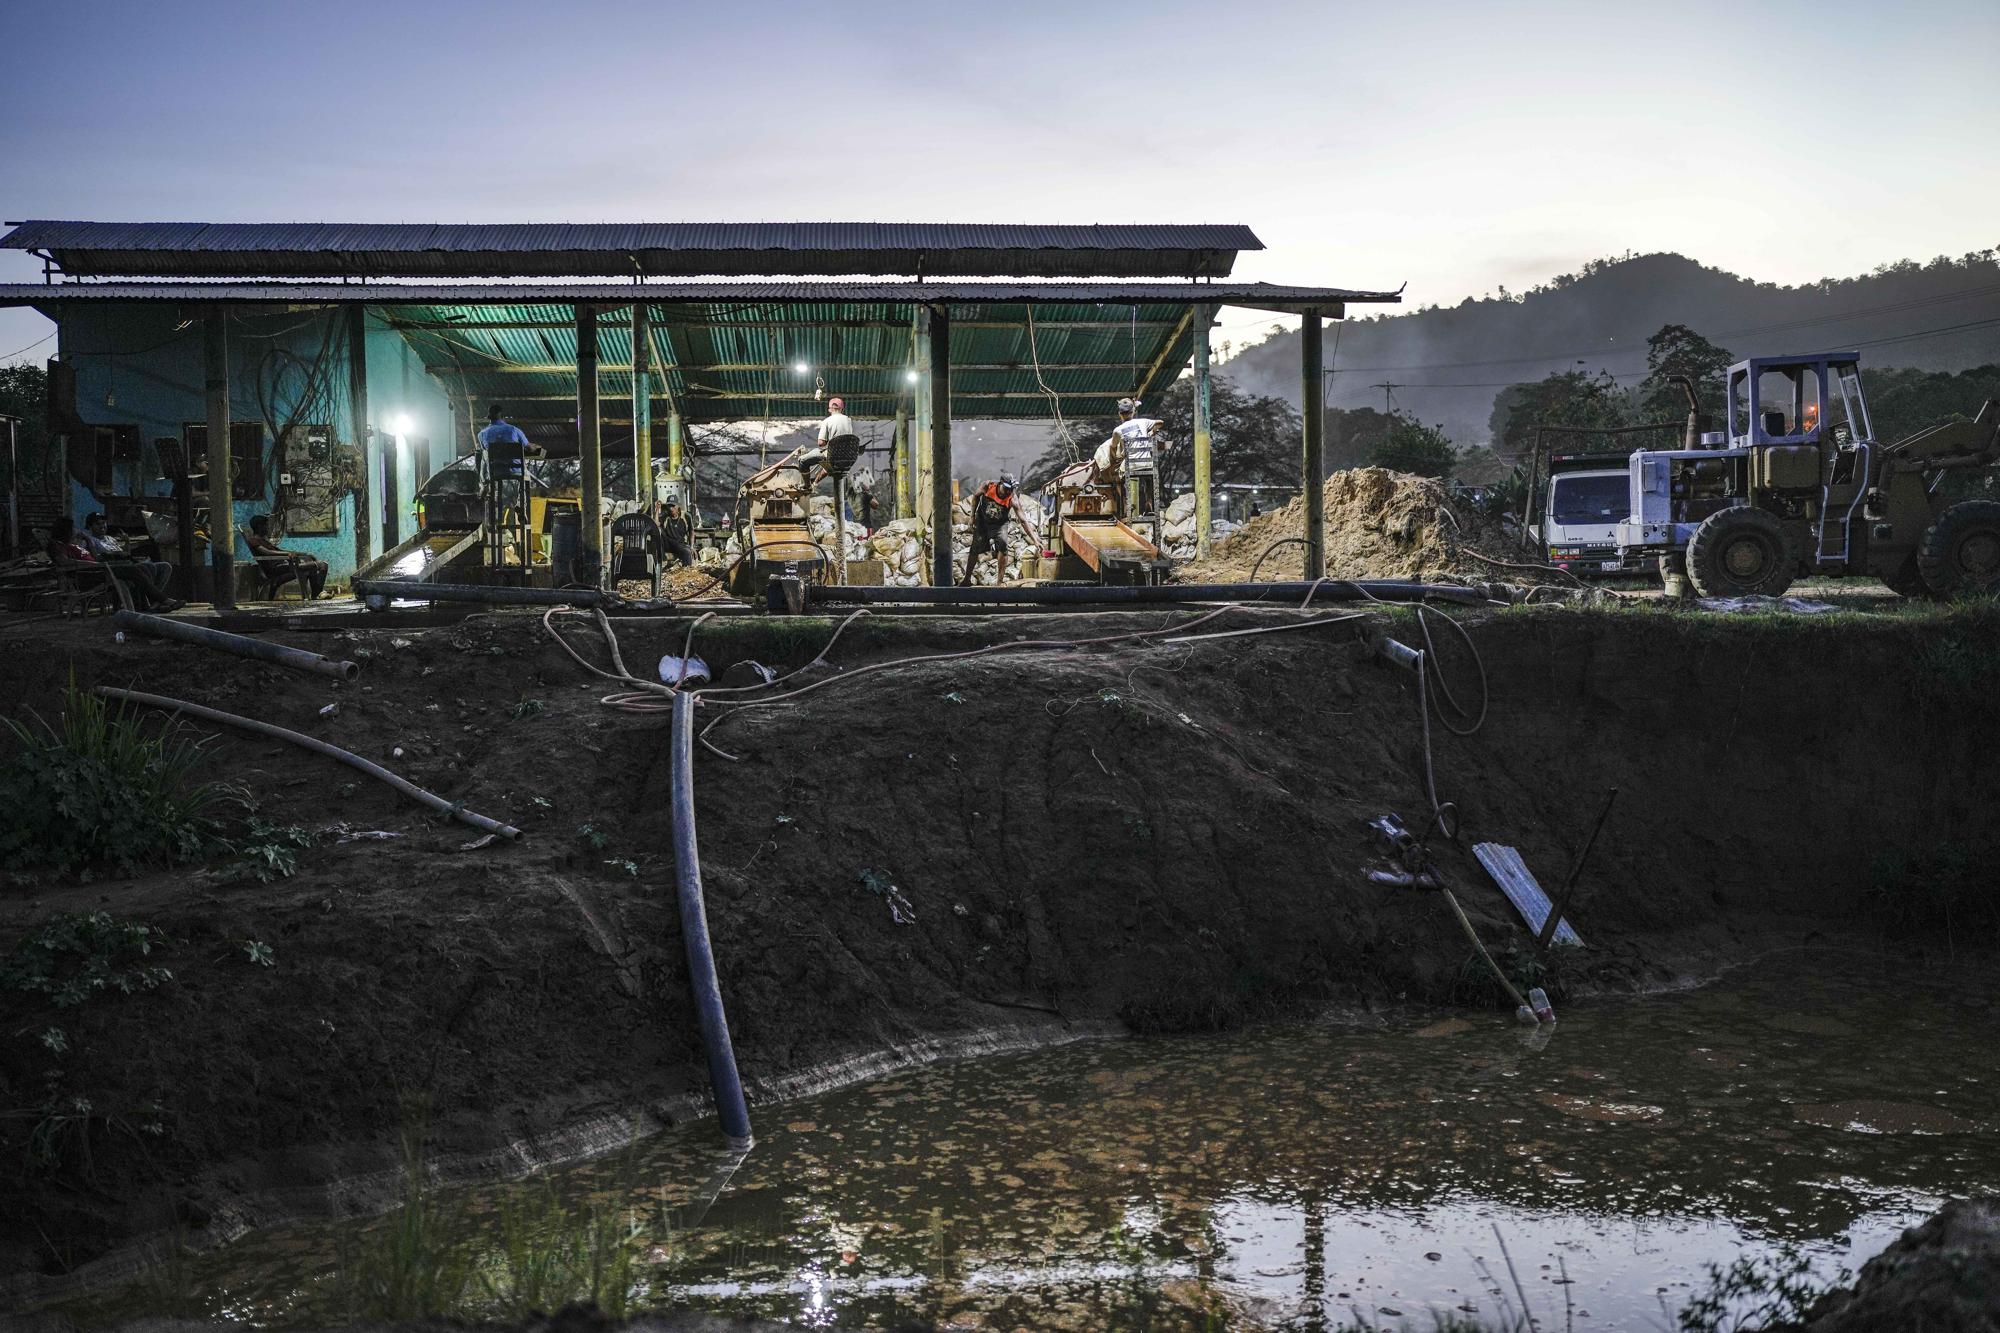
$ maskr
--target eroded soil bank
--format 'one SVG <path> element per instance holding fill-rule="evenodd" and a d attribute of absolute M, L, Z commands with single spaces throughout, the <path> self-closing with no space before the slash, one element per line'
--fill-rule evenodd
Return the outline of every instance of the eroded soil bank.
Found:
<path fill-rule="evenodd" d="M 129 880 L 13 886 L 0 901 L 0 950 L 60 912 L 101 910 L 164 930 L 172 982 L 55 1012 L 45 998 L 0 990 L 1 1169 L 23 1203 L 0 1211 L 0 1245 L 17 1291 L 170 1226 L 199 1239 L 290 1212 L 381 1206 L 392 1191 L 401 1133 L 421 1103 L 435 1161 L 462 1172 L 513 1170 L 699 1112 L 705 1081 L 673 904 L 663 713 L 619 713 L 531 615 L 492 615 L 443 629 L 273 636 L 365 664 L 352 686 L 155 641 L 114 644 L 104 624 L 18 626 L 2 642 L 12 704 L 55 716 L 64 682 L 126 684 L 282 723 L 367 755 L 530 836 L 468 850 L 472 834 L 323 759 L 248 735 L 219 735 L 208 771 L 250 785 L 267 820 L 317 831 L 295 875 L 265 884 L 187 868 Z M 1425 810 L 1411 679 L 1373 663 L 1362 633 L 1416 634 L 1400 613 L 1293 634 L 985 656 L 874 673 L 724 721 L 697 760 L 698 813 L 711 923 L 740 1061 L 756 1102 L 869 1060 L 1109 1030 L 1208 1029 L 1342 1005 L 1496 1003 L 1438 897 L 1375 884 L 1368 816 Z M 1464 841 L 1439 859 L 1480 931 L 1513 967 L 1526 937 L 1464 848 L 1485 838 L 1515 844 L 1546 883 L 1562 878 L 1609 786 L 1621 792 L 1574 915 L 1590 949 L 1549 978 L 1555 989 L 1653 986 L 1810 938 L 1878 943 L 1888 918 L 1873 899 L 1882 855 L 1989 841 L 2000 619 L 1974 610 L 1918 617 L 1721 620 L 1657 611 L 1538 608 L 1467 619 L 1491 683 L 1491 714 L 1475 737 L 1436 736 L 1437 786 L 1463 812 Z M 840 668 L 1024 637 L 1087 637 L 1171 624 L 1188 613 L 963 619 L 871 617 L 848 629 L 832 656 Z M 805 663 L 827 639 L 832 621 L 705 624 L 697 644 L 711 662 Z M 39 1110 L 81 1097 L 92 1108 L 58 1169 L 24 1170 Z M 685 620 L 617 623 L 634 669 L 680 647 Z M 1474 664 L 1441 642 L 1448 681 L 1469 695 Z M 1895 947 L 1974 948 L 1964 931 Z M 576 627 L 578 649 L 604 661 L 596 636 Z M 1243 612 L 1228 627 L 1288 618 Z M 59 1022 L 66 1050 L 37 1040 Z"/>

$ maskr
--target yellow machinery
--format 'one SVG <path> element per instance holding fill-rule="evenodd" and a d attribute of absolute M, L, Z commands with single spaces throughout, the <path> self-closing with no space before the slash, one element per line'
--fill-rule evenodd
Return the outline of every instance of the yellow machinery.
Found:
<path fill-rule="evenodd" d="M 1048 505 L 1043 549 L 1055 551 L 1057 580 L 1129 584 L 1156 584 L 1170 564 L 1158 547 L 1157 486 L 1150 436 L 1141 437 L 1144 448 L 1133 448 L 1124 437 L 1113 435 L 1093 456 L 1065 469 L 1052 484 L 1053 502 Z"/>
<path fill-rule="evenodd" d="M 810 536 L 808 501 L 820 482 L 829 478 L 840 482 L 859 456 L 862 442 L 854 435 L 842 435 L 828 442 L 803 445 L 747 478 L 739 491 L 738 507 L 741 550 L 731 581 L 731 592 L 755 597 L 773 575 L 789 574 L 823 582 L 836 577 L 844 535 L 844 491 L 836 496 L 836 549 L 830 550 Z"/>

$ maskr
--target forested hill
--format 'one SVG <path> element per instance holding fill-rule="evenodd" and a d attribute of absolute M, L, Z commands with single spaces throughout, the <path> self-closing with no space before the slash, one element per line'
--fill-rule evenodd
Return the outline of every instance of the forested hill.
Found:
<path fill-rule="evenodd" d="M 1504 387 L 1564 370 L 1606 371 L 1630 387 L 1646 376 L 1646 338 L 1670 322 L 1686 325 L 1740 357 L 1858 347 L 1865 366 L 1955 371 L 2000 360 L 2000 261 L 1990 250 L 1963 259 L 1889 265 L 1868 276 L 1787 287 L 1752 281 L 1671 253 L 1596 262 L 1527 293 L 1352 319 L 1327 327 L 1325 344 L 1333 407 L 1383 406 L 1382 381 L 1394 382 L 1394 404 L 1423 422 L 1440 424 L 1459 447 L 1486 444 L 1494 396 Z M 1237 353 L 1220 367 L 1246 389 L 1300 401 L 1298 334 L 1289 331 Z"/>

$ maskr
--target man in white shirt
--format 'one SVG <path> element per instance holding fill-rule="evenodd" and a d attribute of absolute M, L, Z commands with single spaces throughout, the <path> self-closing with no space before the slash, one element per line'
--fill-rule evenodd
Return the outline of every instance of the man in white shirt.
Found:
<path fill-rule="evenodd" d="M 845 413 L 843 399 L 837 396 L 828 400 L 829 413 L 819 425 L 817 432 L 817 442 L 823 446 L 837 438 L 856 434 L 853 422 Z"/>

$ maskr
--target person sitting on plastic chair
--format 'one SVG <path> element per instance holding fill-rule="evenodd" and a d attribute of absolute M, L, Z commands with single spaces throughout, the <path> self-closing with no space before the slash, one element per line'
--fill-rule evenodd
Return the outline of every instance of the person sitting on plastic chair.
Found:
<path fill-rule="evenodd" d="M 256 515 L 251 518 L 249 531 L 244 534 L 244 540 L 274 593 L 279 586 L 295 578 L 299 581 L 302 597 L 316 600 L 322 592 L 329 571 L 325 562 L 304 554 L 283 550 L 269 537 L 270 515 Z"/>

